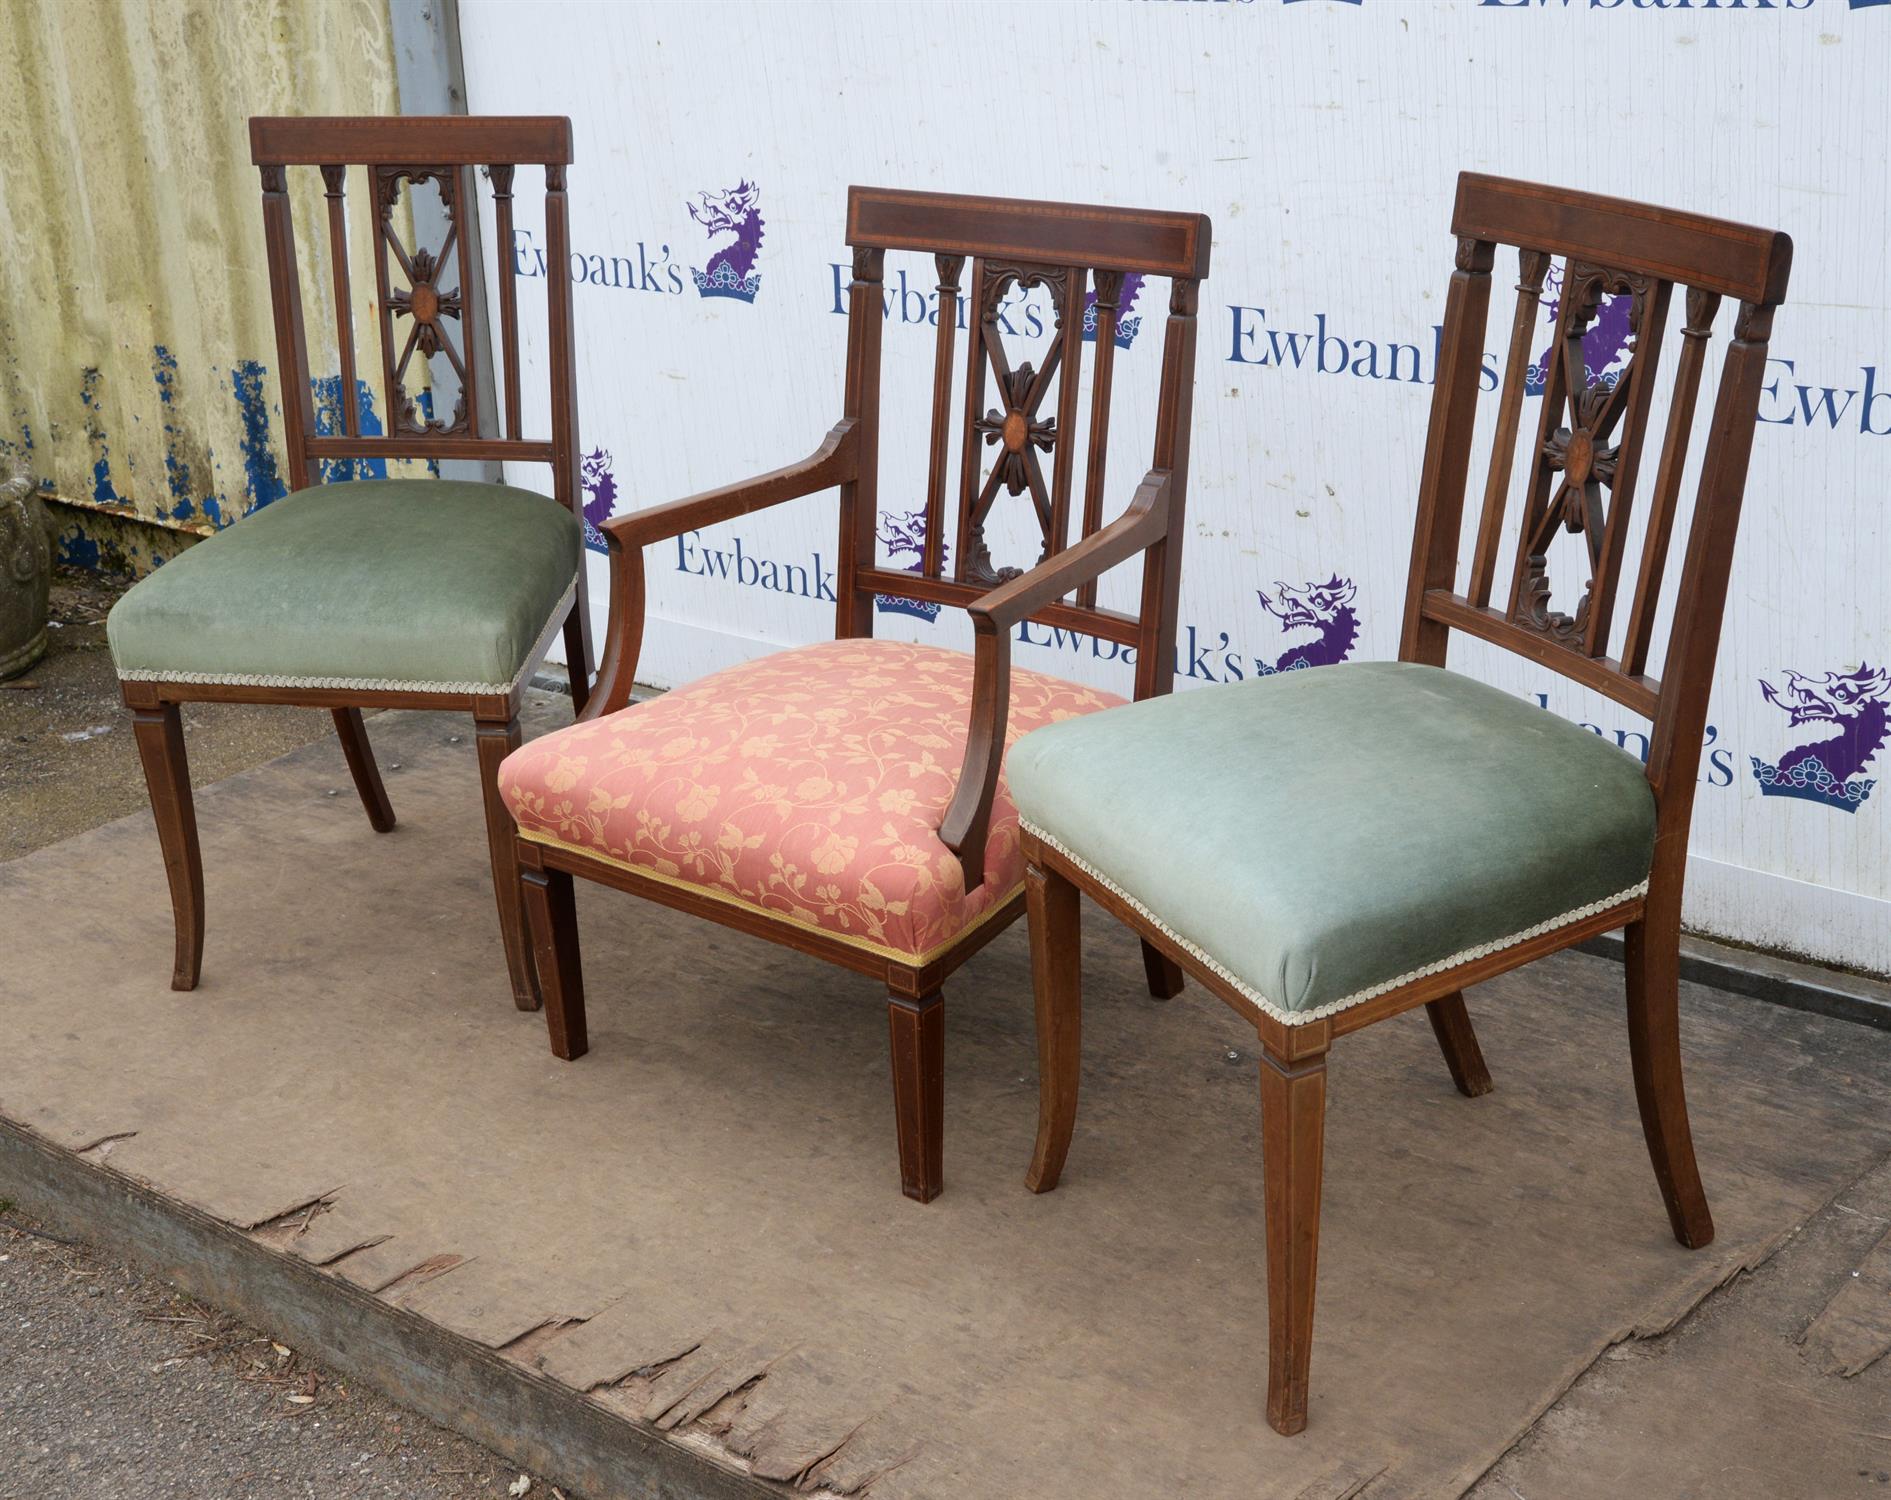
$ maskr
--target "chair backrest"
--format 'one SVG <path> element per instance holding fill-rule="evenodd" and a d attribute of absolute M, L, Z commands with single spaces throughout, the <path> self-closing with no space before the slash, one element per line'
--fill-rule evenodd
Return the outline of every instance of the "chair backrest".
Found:
<path fill-rule="evenodd" d="M 1458 629 L 1529 658 L 1653 720 L 1647 772 L 1657 794 L 1677 791 L 1682 814 L 1691 799 L 1775 307 L 1785 295 L 1793 246 L 1785 234 L 1614 198 L 1469 173 L 1460 175 L 1453 224 L 1458 251 L 1448 297 L 1424 464 L 1401 650 L 1402 659 L 1443 665 L 1448 630 Z M 1499 243 L 1519 250 L 1520 278 L 1485 492 L 1466 591 L 1456 593 L 1461 525 L 1484 352 L 1492 264 Z M 1712 326 L 1723 296 L 1739 301 L 1707 437 L 1661 677 L 1646 672 Z M 1680 348 L 1619 656 L 1610 656 L 1615 611 L 1673 289 L 1685 292 Z M 1521 522 L 1513 567 L 1501 581 L 1498 568 L 1526 389 L 1540 382 L 1542 405 L 1526 459 Z M 1551 580 L 1548 553 L 1559 528 L 1582 536 L 1587 580 Z M 1543 365 L 1532 366 L 1546 275 L 1562 260 L 1553 336 Z M 1599 341 L 1627 354 L 1619 369 L 1591 370 L 1583 342 L 1606 313 L 1620 338 Z"/>
<path fill-rule="evenodd" d="M 552 465 L 555 499 L 575 510 L 579 502 L 566 169 L 572 158 L 571 127 L 566 117 L 255 117 L 250 122 L 252 160 L 259 167 L 289 469 L 296 487 L 316 482 L 323 461 L 397 458 L 531 461 Z M 319 167 L 325 189 L 333 309 L 340 365 L 339 431 L 316 432 L 287 168 Z M 529 439 L 522 434 L 517 290 L 512 218 L 515 168 L 541 165 L 545 174 L 545 231 L 551 433 L 549 440 Z M 371 213 L 385 433 L 364 435 L 359 415 L 345 183 L 351 166 L 364 167 Z M 503 376 L 501 414 L 481 410 L 479 360 L 489 341 L 477 323 L 484 302 L 471 231 L 478 223 L 476 168 L 485 167 L 492 188 L 498 255 L 498 345 Z M 445 234 L 439 246 L 406 245 L 397 213 L 403 195 L 430 183 L 437 189 Z M 457 377 L 459 396 L 451 413 L 428 412 L 410 389 L 416 354 L 424 361 L 441 355 Z"/>
<path fill-rule="evenodd" d="M 876 594 L 963 607 L 1020 569 L 993 567 L 984 529 L 1001 492 L 1030 500 L 1046 559 L 1068 547 L 1080 460 L 1082 476 L 1079 540 L 1103 526 L 1115 351 L 1125 295 L 1149 276 L 1171 280 L 1152 463 L 1170 476 L 1169 539 L 1146 553 L 1140 607 L 1134 614 L 1100 608 L 1094 584 L 1041 610 L 1032 620 L 1137 648 L 1137 697 L 1168 690 L 1171 679 L 1193 392 L 1198 288 L 1210 265 L 1210 223 L 1203 215 L 855 187 L 850 188 L 846 239 L 853 252 L 845 413 L 861 430 L 860 478 L 842 489 L 837 635 L 869 635 Z M 939 276 L 929 452 L 920 563 L 912 573 L 876 567 L 878 430 L 884 257 L 887 251 L 930 253 Z M 1040 287 L 1050 298 L 1054 327 L 1041 366 L 1011 363 L 999 317 L 1007 293 Z M 1087 438 L 1076 430 L 1086 325 L 1095 341 Z M 955 448 L 960 457 L 950 570 L 945 565 L 948 460 Z M 969 347 L 963 389 L 953 389 L 961 294 Z M 1051 454 L 1048 478 L 1038 454 Z M 969 258 L 969 286 L 960 285 Z"/>

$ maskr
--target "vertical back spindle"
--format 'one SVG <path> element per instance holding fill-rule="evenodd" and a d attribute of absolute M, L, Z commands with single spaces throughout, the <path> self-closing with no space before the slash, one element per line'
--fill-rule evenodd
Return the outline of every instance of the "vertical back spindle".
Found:
<path fill-rule="evenodd" d="M 351 437 L 360 436 L 356 378 L 356 363 L 345 208 L 345 164 L 323 164 L 320 169 L 325 184 L 334 306 L 340 369 L 339 399 L 344 434 Z"/>
<path fill-rule="evenodd" d="M 1099 270 L 1095 277 L 1095 369 L 1092 382 L 1089 443 L 1085 467 L 1085 491 L 1081 535 L 1088 536 L 1101 527 L 1109 432 L 1110 400 L 1115 348 L 1124 275 L 1121 271 Z M 1098 584 L 1092 579 L 1081 586 L 1077 598 L 1080 607 L 1095 608 Z"/>
<path fill-rule="evenodd" d="M 952 374 L 959 295 L 959 278 L 965 258 L 961 255 L 935 254 L 938 277 L 938 317 L 932 398 L 932 416 L 921 572 L 927 578 L 941 577 L 944 546 L 944 502 L 952 401 Z"/>
<path fill-rule="evenodd" d="M 985 341 L 990 331 L 986 326 L 986 283 L 984 259 L 973 259 L 970 304 L 968 312 L 968 365 L 963 429 L 964 443 L 960 482 L 960 499 L 955 538 L 954 578 L 968 582 L 974 507 L 977 501 L 980 466 L 980 437 L 975 425 L 983 410 L 987 357 Z"/>
<path fill-rule="evenodd" d="M 1074 265 L 1066 270 L 1062 305 L 1059 311 L 1059 334 L 1062 350 L 1059 372 L 1058 440 L 1055 448 L 1051 489 L 1051 513 L 1044 551 L 1047 558 L 1068 546 L 1070 500 L 1076 456 L 1075 431 L 1083 347 L 1082 311 L 1086 290 L 1087 269 Z"/>
<path fill-rule="evenodd" d="M 400 180 L 393 169 L 376 164 L 368 167 L 368 176 L 374 192 L 376 218 L 374 232 L 377 305 L 387 430 L 392 433 L 401 432 L 405 402 L 397 367 L 388 259 L 390 252 L 400 254 L 399 248 L 392 236 L 389 223 Z M 404 272 L 412 279 L 411 267 L 403 265 Z"/>
<path fill-rule="evenodd" d="M 460 313 L 460 367 L 458 371 L 462 384 L 461 398 L 466 409 L 469 434 L 476 439 L 482 435 L 482 418 L 477 371 L 478 361 L 479 330 L 475 329 L 474 267 L 472 257 L 472 237 L 467 231 L 463 216 L 468 212 L 477 213 L 477 192 L 467 190 L 474 182 L 474 168 L 462 165 L 441 179 L 443 200 L 451 184 L 452 202 L 445 205 L 452 227 L 451 233 L 456 246 Z"/>
<path fill-rule="evenodd" d="M 1515 457 L 1532 335 L 1536 326 L 1542 286 L 1550 257 L 1542 251 L 1519 249 L 1518 300 L 1504 372 L 1504 381 L 1472 568 L 1469 598 L 1478 607 L 1488 606 L 1493 586 L 1505 512 Z"/>
<path fill-rule="evenodd" d="M 1626 542 L 1627 532 L 1670 303 L 1672 283 L 1657 279 L 1636 300 L 1637 320 L 1631 365 L 1621 378 L 1630 382 L 1627 410 L 1621 427 L 1606 523 L 1595 555 L 1584 641 L 1585 654 L 1594 657 L 1605 655 Z"/>
<path fill-rule="evenodd" d="M 505 438 L 520 438 L 522 425 L 517 314 L 516 266 L 513 249 L 513 185 L 515 166 L 508 162 L 489 166 L 494 198 L 499 282 L 500 342 L 502 351 L 504 380 L 503 395 Z"/>
<path fill-rule="evenodd" d="M 1707 344 L 1721 298 L 1716 293 L 1690 288 L 1686 292 L 1686 314 L 1667 427 L 1648 518 L 1642 558 L 1621 657 L 1623 671 L 1632 676 L 1642 675 L 1646 670 L 1694 413 L 1705 368 Z"/>

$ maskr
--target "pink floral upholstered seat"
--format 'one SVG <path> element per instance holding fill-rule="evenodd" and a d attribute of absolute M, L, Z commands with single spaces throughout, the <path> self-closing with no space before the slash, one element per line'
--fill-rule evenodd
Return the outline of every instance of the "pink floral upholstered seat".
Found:
<path fill-rule="evenodd" d="M 1000 908 L 1023 880 L 1016 811 L 1001 775 L 991 819 L 983 884 L 967 895 L 959 860 L 938 836 L 964 757 L 973 677 L 972 656 L 945 648 L 866 638 L 828 642 L 770 655 L 594 721 L 582 722 L 531 742 L 504 760 L 498 780 L 524 839 L 567 846 L 904 960 L 924 960 Z M 1007 745 L 1037 727 L 1121 703 L 1121 697 L 1034 672 L 1011 671 Z"/>

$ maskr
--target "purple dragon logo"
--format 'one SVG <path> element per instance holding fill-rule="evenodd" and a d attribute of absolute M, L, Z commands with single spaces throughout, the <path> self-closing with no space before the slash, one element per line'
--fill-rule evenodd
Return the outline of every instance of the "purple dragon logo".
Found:
<path fill-rule="evenodd" d="M 1117 348 L 1128 349 L 1133 343 L 1142 325 L 1142 317 L 1132 312 L 1146 277 L 1138 273 L 1128 273 L 1123 276 L 1114 342 Z M 1096 292 L 1093 288 L 1086 296 L 1083 320 L 1083 337 L 1086 342 L 1095 342 L 1097 330 Z"/>
<path fill-rule="evenodd" d="M 1353 581 L 1335 574 L 1326 583 L 1309 583 L 1297 589 L 1277 580 L 1273 599 L 1264 591 L 1256 591 L 1264 609 L 1279 620 L 1284 633 L 1312 630 L 1315 634 L 1292 639 L 1272 664 L 1256 663 L 1260 675 L 1334 664 L 1348 660 L 1360 630 L 1352 604 L 1357 590 Z"/>
<path fill-rule="evenodd" d="M 896 563 L 909 556 L 914 560 L 901 565 L 904 571 L 918 573 L 923 565 L 925 530 L 925 514 L 923 510 L 901 514 L 881 513 L 877 537 Z M 929 622 L 937 619 L 941 606 L 935 603 L 882 594 L 876 596 L 876 609 L 882 613 L 904 614 Z"/>
<path fill-rule="evenodd" d="M 757 208 L 760 188 L 745 179 L 734 188 L 718 194 L 698 193 L 699 203 L 689 203 L 688 212 L 712 241 L 719 235 L 733 232 L 735 240 L 709 257 L 707 269 L 691 268 L 694 281 L 700 297 L 726 297 L 753 304 L 762 280 L 754 267 L 763 238 L 764 222 Z"/>
<path fill-rule="evenodd" d="M 1582 338 L 1586 383 L 1612 387 L 1623 369 L 1632 339 L 1632 297 L 1626 294 L 1605 294 L 1601 299 L 1595 321 Z M 1530 396 L 1542 396 L 1550 363 L 1558 348 L 1553 341 L 1537 358 L 1526 373 L 1525 389 Z M 1546 280 L 1546 292 L 1560 292 L 1563 280 L 1562 267 L 1551 265 Z M 1547 321 L 1554 327 L 1560 312 L 1560 295 L 1549 298 L 1545 309 Z"/>
<path fill-rule="evenodd" d="M 586 545 L 594 550 L 606 552 L 607 546 L 600 527 L 613 514 L 616 498 L 616 488 L 612 467 L 612 455 L 607 451 L 599 448 L 583 456 L 581 462 L 580 481 L 585 497 L 582 507 Z"/>
<path fill-rule="evenodd" d="M 1790 727 L 1836 725 L 1837 732 L 1794 747 L 1773 766 L 1754 756 L 1749 758 L 1763 795 L 1797 797 L 1853 813 L 1868 799 L 1876 780 L 1862 774 L 1887 738 L 1887 696 L 1891 691 L 1891 674 L 1863 663 L 1855 672 L 1830 673 L 1816 680 L 1786 669 L 1783 687 L 1759 680 L 1765 700 L 1787 713 Z"/>

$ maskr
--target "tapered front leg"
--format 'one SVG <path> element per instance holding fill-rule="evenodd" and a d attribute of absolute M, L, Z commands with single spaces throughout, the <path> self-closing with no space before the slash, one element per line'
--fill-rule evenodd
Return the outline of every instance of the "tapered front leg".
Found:
<path fill-rule="evenodd" d="M 1426 1004 L 1427 1014 L 1455 1085 L 1460 1093 L 1468 1097 L 1477 1097 L 1489 1093 L 1493 1086 L 1461 991 Z"/>
<path fill-rule="evenodd" d="M 178 705 L 171 702 L 132 707 L 135 740 L 139 751 L 163 857 L 174 915 L 174 965 L 171 988 L 181 991 L 194 990 L 200 975 L 204 928 L 204 900 L 202 866 L 190 779 Z"/>
<path fill-rule="evenodd" d="M 1149 993 L 1155 998 L 1165 1000 L 1173 998 L 1182 991 L 1185 981 L 1183 969 L 1173 959 L 1145 939 L 1140 943 Z"/>
<path fill-rule="evenodd" d="M 1676 1240 L 1688 1248 L 1700 1249 L 1713 1241 L 1715 1230 L 1693 1150 L 1681 1063 L 1678 1020 L 1678 902 L 1659 920 L 1651 892 L 1650 914 L 1625 929 L 1625 968 L 1629 1036 L 1634 1083 L 1647 1146 Z"/>
<path fill-rule="evenodd" d="M 585 1055 L 588 1045 L 580 951 L 572 876 L 564 871 L 545 867 L 532 845 L 519 844 L 523 895 L 539 984 L 544 1002 L 551 1051 L 561 1059 L 572 1060 Z"/>
<path fill-rule="evenodd" d="M 1306 1427 L 1322 1181 L 1326 1064 L 1324 1052 L 1285 1061 L 1263 1048 L 1259 1065 L 1264 1163 L 1269 1334 L 1269 1376 L 1266 1406 L 1268 1422 L 1282 1435 L 1295 1435 Z"/>
<path fill-rule="evenodd" d="M 491 867 L 501 933 L 516 1008 L 528 1011 L 539 1009 L 540 1000 L 526 935 L 526 922 L 515 847 L 515 827 L 498 786 L 498 770 L 505 757 L 520 746 L 522 737 L 517 717 L 476 720 L 479 771 L 489 843 Z"/>
<path fill-rule="evenodd" d="M 375 760 L 360 709 L 351 707 L 332 709 L 333 718 L 350 772 L 373 829 L 378 832 L 389 832 L 395 827 L 395 817 Z"/>
<path fill-rule="evenodd" d="M 888 1014 L 902 1193 L 921 1203 L 931 1202 L 943 1189 L 942 1148 L 944 1059 L 943 997 L 937 989 L 919 997 L 889 994 Z"/>
<path fill-rule="evenodd" d="M 1056 871 L 1027 864 L 1025 875 L 1036 1020 L 1039 1080 L 1039 1119 L 1036 1145 L 1025 1183 L 1033 1192 L 1050 1192 L 1058 1183 L 1071 1140 L 1078 1100 L 1081 1042 L 1080 895 L 1076 885 Z"/>

